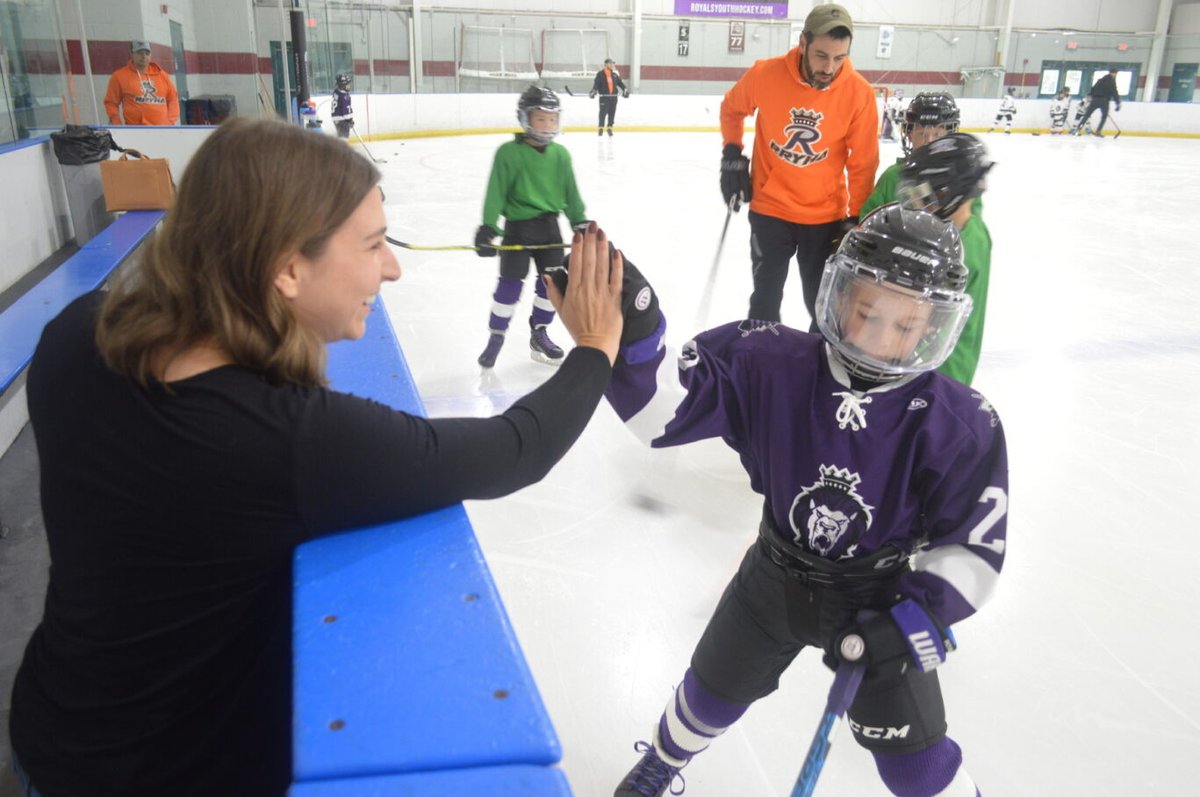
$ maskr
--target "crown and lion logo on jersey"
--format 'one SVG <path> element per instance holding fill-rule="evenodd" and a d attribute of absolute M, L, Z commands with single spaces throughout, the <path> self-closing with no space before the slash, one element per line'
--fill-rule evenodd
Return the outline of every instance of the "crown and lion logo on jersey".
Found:
<path fill-rule="evenodd" d="M 835 550 L 844 554 L 866 533 L 872 522 L 872 509 L 855 490 L 861 479 L 858 473 L 831 465 L 822 465 L 818 468 L 819 480 L 801 491 L 794 500 L 789 513 L 789 519 L 795 542 L 826 558 Z"/>
<path fill-rule="evenodd" d="M 813 147 L 821 138 L 820 124 L 824 117 L 823 113 L 811 109 L 801 108 L 791 108 L 790 113 L 791 122 L 783 129 L 787 140 L 782 144 L 774 140 L 770 141 L 770 148 L 775 155 L 785 161 L 801 168 L 825 160 L 828 156 L 828 148 L 817 152 Z"/>

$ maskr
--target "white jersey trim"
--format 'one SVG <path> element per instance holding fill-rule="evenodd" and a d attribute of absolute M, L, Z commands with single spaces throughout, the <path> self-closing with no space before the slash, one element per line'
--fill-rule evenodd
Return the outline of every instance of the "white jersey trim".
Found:
<path fill-rule="evenodd" d="M 914 558 L 913 571 L 932 573 L 953 586 L 976 611 L 991 598 L 1000 574 L 984 560 L 962 545 L 950 545 L 917 552 Z"/>
<path fill-rule="evenodd" d="M 677 359 L 664 355 L 656 371 L 656 388 L 653 396 L 644 407 L 626 421 L 626 425 L 642 442 L 649 444 L 664 434 L 666 425 L 675 417 L 676 410 L 687 395 L 679 380 Z"/>

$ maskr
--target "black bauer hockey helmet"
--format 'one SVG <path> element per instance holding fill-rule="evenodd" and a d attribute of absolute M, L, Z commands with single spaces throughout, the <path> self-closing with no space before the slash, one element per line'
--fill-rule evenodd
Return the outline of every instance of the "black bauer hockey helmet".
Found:
<path fill-rule="evenodd" d="M 914 128 L 918 126 L 927 127 L 941 126 L 947 134 L 955 132 L 959 129 L 960 115 L 959 109 L 952 95 L 944 92 L 921 92 L 913 99 L 905 110 L 902 131 L 901 142 L 903 151 L 906 155 L 913 149 L 910 137 Z"/>
<path fill-rule="evenodd" d="M 902 164 L 897 191 L 898 199 L 908 208 L 927 210 L 946 219 L 965 203 L 981 195 L 986 188 L 986 177 L 994 164 L 988 160 L 983 142 L 968 133 L 952 133 L 913 151 Z"/>
<path fill-rule="evenodd" d="M 548 143 L 561 132 L 561 114 L 562 108 L 560 100 L 556 93 L 550 89 L 532 84 L 519 97 L 517 109 L 517 117 L 526 136 L 538 143 L 543 144 Z M 530 113 L 535 110 L 539 110 L 558 114 L 558 123 L 552 131 L 534 130 L 530 123 Z"/>
<path fill-rule="evenodd" d="M 886 382 L 937 368 L 952 352 L 972 307 L 972 299 L 965 291 L 968 273 L 958 232 L 953 225 L 925 211 L 907 209 L 895 203 L 878 208 L 844 236 L 838 250 L 826 263 L 816 302 L 817 326 L 830 345 L 833 359 L 850 374 L 877 382 Z"/>
<path fill-rule="evenodd" d="M 352 82 L 352 76 L 346 73 L 342 73 L 336 76 L 336 82 L 337 88 L 345 90 L 349 88 Z"/>

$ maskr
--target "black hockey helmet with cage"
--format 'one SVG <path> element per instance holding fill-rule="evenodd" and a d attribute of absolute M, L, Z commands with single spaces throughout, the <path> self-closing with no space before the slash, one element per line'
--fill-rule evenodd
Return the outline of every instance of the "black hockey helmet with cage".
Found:
<path fill-rule="evenodd" d="M 988 160 L 983 143 L 973 135 L 957 132 L 942 137 L 911 152 L 901 166 L 897 196 L 906 207 L 927 210 L 944 218 L 955 212 L 961 205 L 981 195 L 986 187 L 986 176 L 994 164 Z"/>
<path fill-rule="evenodd" d="M 836 253 L 826 262 L 816 303 L 817 326 L 830 345 L 833 359 L 852 375 L 880 383 L 937 368 L 952 352 L 972 307 L 972 299 L 965 291 L 968 273 L 960 237 L 955 226 L 925 211 L 907 209 L 895 203 L 879 207 L 845 235 Z M 916 329 L 910 348 L 886 357 L 869 352 L 855 331 L 879 322 L 879 315 L 891 312 L 893 321 Z"/>
<path fill-rule="evenodd" d="M 953 97 L 945 92 L 921 92 L 911 101 L 905 110 L 902 131 L 901 142 L 904 153 L 908 154 L 912 149 L 911 134 L 915 127 L 942 127 L 946 133 L 954 133 L 959 129 L 960 115 L 959 109 Z"/>
<path fill-rule="evenodd" d="M 337 74 L 336 81 L 337 88 L 344 90 L 349 88 L 352 82 L 352 76 L 347 73 Z"/>
<path fill-rule="evenodd" d="M 517 111 L 517 117 L 526 136 L 535 141 L 544 144 L 553 139 L 561 130 L 561 114 L 562 108 L 560 100 L 556 93 L 548 88 L 532 84 L 519 96 Z M 530 123 L 530 113 L 535 110 L 539 110 L 559 114 L 560 124 L 552 133 L 534 130 Z"/>

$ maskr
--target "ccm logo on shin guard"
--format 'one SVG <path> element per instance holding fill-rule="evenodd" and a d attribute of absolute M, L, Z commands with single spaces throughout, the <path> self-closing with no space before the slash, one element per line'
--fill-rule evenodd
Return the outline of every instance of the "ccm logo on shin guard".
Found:
<path fill-rule="evenodd" d="M 906 725 L 900 728 L 888 727 L 878 727 L 864 726 L 847 717 L 848 722 L 853 732 L 865 738 L 882 740 L 901 739 L 907 738 L 911 725 Z"/>

